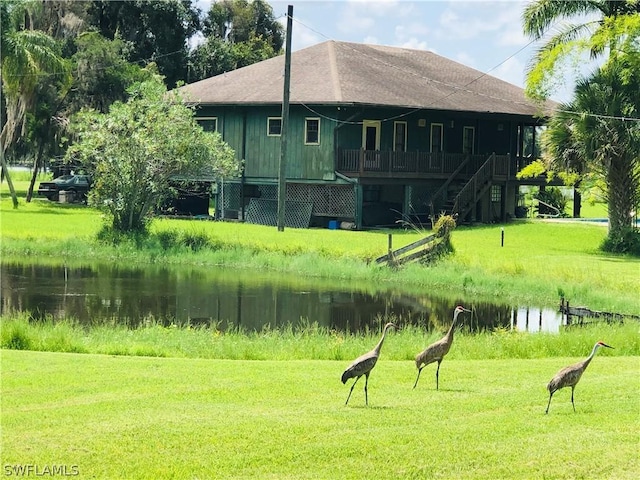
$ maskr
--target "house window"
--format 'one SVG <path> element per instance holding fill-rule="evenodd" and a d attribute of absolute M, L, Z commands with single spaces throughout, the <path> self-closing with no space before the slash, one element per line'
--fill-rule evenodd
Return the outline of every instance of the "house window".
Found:
<path fill-rule="evenodd" d="M 407 122 L 394 122 L 394 151 L 406 152 L 407 136 Z"/>
<path fill-rule="evenodd" d="M 430 151 L 431 152 L 443 152 L 443 124 L 436 123 L 432 123 L 431 126 Z"/>
<path fill-rule="evenodd" d="M 494 203 L 500 203 L 502 198 L 502 189 L 500 185 L 492 185 L 491 190 L 491 201 Z"/>
<path fill-rule="evenodd" d="M 202 127 L 204 131 L 210 132 L 214 132 L 218 131 L 218 121 L 217 117 L 200 117 L 196 119 L 201 127 Z"/>
<path fill-rule="evenodd" d="M 320 143 L 319 135 L 320 119 L 318 118 L 305 118 L 305 145 L 319 145 Z"/>
<path fill-rule="evenodd" d="M 475 128 L 473 127 L 465 126 L 463 129 L 463 153 L 467 154 L 471 154 L 475 153 L 475 148 L 474 150 L 475 142 Z"/>
<path fill-rule="evenodd" d="M 267 124 L 267 136 L 280 136 L 282 127 L 282 117 L 269 117 Z"/>

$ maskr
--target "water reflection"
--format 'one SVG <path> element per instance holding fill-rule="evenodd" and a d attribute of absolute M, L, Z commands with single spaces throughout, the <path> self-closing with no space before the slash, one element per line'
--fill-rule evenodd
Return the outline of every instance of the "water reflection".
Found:
<path fill-rule="evenodd" d="M 321 326 L 342 331 L 361 331 L 368 328 L 377 329 L 382 320 L 392 315 L 399 323 L 417 325 L 429 330 L 446 330 L 451 320 L 453 305 L 461 303 L 473 309 L 472 315 L 464 321 L 464 328 L 473 332 L 498 329 L 558 332 L 563 316 L 551 309 L 524 308 L 477 302 L 466 299 L 454 300 L 424 295 L 413 295 L 393 290 L 374 290 L 344 282 L 315 280 L 289 276 L 213 268 L 174 268 L 160 267 L 128 268 L 118 265 L 97 265 L 74 267 L 3 263 L 1 267 L 1 311 L 29 311 L 37 318 L 52 317 L 56 319 L 73 318 L 84 324 L 125 324 L 134 328 L 149 318 L 165 324 L 194 325 L 217 325 L 223 330 L 233 327 L 239 327 L 249 331 L 258 331 L 267 326 L 273 328 L 313 321 Z"/>

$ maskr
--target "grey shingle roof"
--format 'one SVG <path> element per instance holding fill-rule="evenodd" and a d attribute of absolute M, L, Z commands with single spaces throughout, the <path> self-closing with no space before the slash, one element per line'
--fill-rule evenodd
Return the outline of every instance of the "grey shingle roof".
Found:
<path fill-rule="evenodd" d="M 523 89 L 428 51 L 335 41 L 328 41 L 292 53 L 290 103 L 345 105 L 374 105 L 479 112 L 494 112 L 523 115 L 537 115 L 541 108 L 525 98 Z M 246 67 L 184 86 L 182 90 L 191 100 L 204 104 L 280 104 L 283 96 L 284 54 Z M 549 101 L 545 108 L 552 108 L 554 103 Z"/>

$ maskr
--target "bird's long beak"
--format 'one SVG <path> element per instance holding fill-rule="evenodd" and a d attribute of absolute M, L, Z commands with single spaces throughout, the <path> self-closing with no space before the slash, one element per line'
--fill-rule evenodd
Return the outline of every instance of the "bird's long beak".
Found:
<path fill-rule="evenodd" d="M 614 349 L 614 347 L 613 347 L 601 342 L 600 345 L 608 348 Z"/>

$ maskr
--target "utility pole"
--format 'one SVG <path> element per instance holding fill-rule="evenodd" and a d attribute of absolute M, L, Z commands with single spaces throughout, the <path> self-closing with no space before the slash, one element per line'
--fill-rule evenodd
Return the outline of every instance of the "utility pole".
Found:
<path fill-rule="evenodd" d="M 287 134 L 289 115 L 290 78 L 291 60 L 292 27 L 293 9 L 293 5 L 288 5 L 287 21 L 284 84 L 282 111 L 281 130 L 281 144 L 279 165 L 278 188 L 278 196 L 277 225 L 278 231 L 284 231 L 285 219 L 286 187 Z"/>

